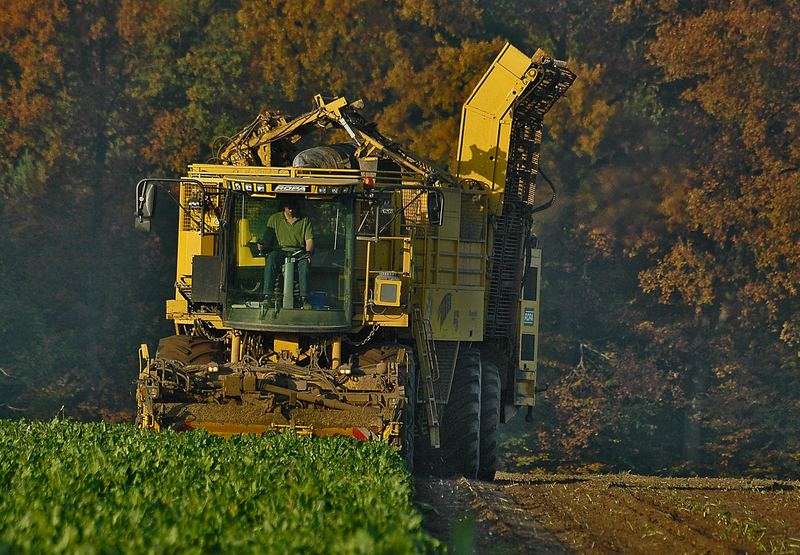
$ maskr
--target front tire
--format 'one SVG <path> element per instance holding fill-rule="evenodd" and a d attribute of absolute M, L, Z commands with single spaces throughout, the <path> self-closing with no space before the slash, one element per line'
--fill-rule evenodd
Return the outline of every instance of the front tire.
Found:
<path fill-rule="evenodd" d="M 492 481 L 496 473 L 499 450 L 499 431 L 501 396 L 501 382 L 498 368 L 493 362 L 484 362 L 482 366 L 481 401 L 480 440 L 480 452 L 478 477 L 483 480 Z"/>
<path fill-rule="evenodd" d="M 481 402 L 481 365 L 480 354 L 473 350 L 464 350 L 458 355 L 449 399 L 442 419 L 440 432 L 442 465 L 437 474 L 450 475 L 462 475 L 468 478 L 477 478 L 480 466 Z"/>
<path fill-rule="evenodd" d="M 205 339 L 191 337 L 186 335 L 176 335 L 163 338 L 160 340 L 157 348 L 155 358 L 166 360 L 175 360 L 183 363 L 187 365 L 206 364 L 213 362 L 219 362 L 222 349 L 222 342 Z"/>

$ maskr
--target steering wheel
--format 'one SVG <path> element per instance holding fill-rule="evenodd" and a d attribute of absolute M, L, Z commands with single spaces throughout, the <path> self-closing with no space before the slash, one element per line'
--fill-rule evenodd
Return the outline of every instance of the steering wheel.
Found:
<path fill-rule="evenodd" d="M 299 261 L 305 259 L 310 259 L 311 255 L 312 254 L 304 249 L 299 249 L 291 254 L 291 258 L 293 258 L 297 261 Z"/>

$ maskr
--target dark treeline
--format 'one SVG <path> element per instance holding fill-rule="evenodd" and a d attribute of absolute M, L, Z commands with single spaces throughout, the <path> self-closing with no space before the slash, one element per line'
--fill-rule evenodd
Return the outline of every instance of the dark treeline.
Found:
<path fill-rule="evenodd" d="M 756 1 L 539 1 L 217 0 L 5 0 L 0 11 L 0 311 L 0 417 L 47 418 L 64 408 L 73 417 L 123 419 L 132 413 L 137 346 L 171 332 L 162 315 L 173 282 L 174 210 L 164 202 L 155 233 L 145 236 L 133 233 L 133 185 L 142 175 L 179 175 L 188 163 L 212 158 L 221 138 L 233 134 L 261 110 L 305 111 L 314 93 L 362 98 L 382 129 L 419 152 L 446 163 L 454 156 L 460 105 L 506 39 L 530 54 L 537 46 L 568 60 L 580 79 L 548 116 L 541 168 L 560 186 L 558 205 L 542 215 L 536 227 L 546 251 L 541 384 L 548 383 L 530 426 L 518 418 L 507 441 L 511 465 L 537 468 L 800 476 L 800 87 L 800 3 Z"/>

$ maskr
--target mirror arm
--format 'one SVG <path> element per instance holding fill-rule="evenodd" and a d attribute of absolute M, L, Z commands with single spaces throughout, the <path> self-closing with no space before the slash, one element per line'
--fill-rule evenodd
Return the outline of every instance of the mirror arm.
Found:
<path fill-rule="evenodd" d="M 145 192 L 146 190 L 146 180 L 141 180 L 137 183 L 135 191 L 136 197 L 135 224 L 136 228 L 148 232 L 150 231 L 150 219 L 149 217 L 145 223 L 144 210 L 146 202 Z"/>
<path fill-rule="evenodd" d="M 169 184 L 182 183 L 188 183 L 196 185 L 201 189 L 201 218 L 199 223 L 201 236 L 205 235 L 205 221 L 207 193 L 205 185 L 201 181 L 191 178 L 181 178 L 177 179 L 169 178 L 144 178 L 137 183 L 136 188 L 136 194 L 137 200 L 135 213 L 137 225 L 141 225 L 147 231 L 149 231 L 149 221 L 152 215 L 145 220 L 144 209 L 146 201 L 145 194 L 148 183 L 152 183 L 166 192 L 179 207 L 188 212 L 189 207 L 182 205 L 179 199 L 176 199 L 168 187 Z"/>

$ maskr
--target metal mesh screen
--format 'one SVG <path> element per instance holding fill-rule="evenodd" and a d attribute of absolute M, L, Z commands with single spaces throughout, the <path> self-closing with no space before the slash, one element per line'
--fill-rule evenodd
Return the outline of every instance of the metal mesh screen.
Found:
<path fill-rule="evenodd" d="M 484 241 L 486 237 L 485 219 L 484 216 L 486 209 L 486 195 L 462 194 L 461 199 L 460 239 L 466 241 Z"/>
<path fill-rule="evenodd" d="M 405 223 L 412 225 L 427 225 L 428 218 L 427 213 L 427 195 L 423 192 L 416 190 L 401 190 L 403 206 L 405 206 L 404 213 Z"/>

